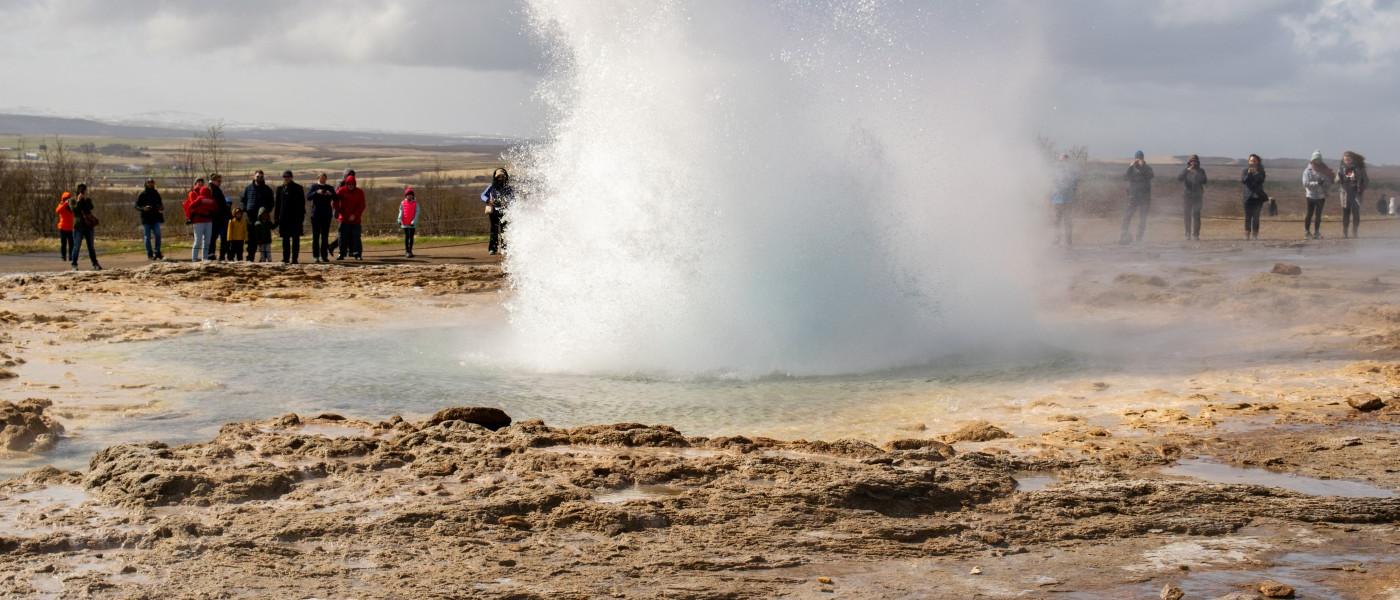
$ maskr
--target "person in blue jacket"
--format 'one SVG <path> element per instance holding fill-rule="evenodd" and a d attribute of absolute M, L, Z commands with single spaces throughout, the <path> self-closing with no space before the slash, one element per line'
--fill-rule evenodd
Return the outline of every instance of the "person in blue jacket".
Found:
<path fill-rule="evenodd" d="M 510 183 L 508 172 L 503 168 L 497 168 L 493 173 L 492 182 L 482 193 L 480 197 L 485 206 L 485 211 L 490 222 L 490 238 L 488 246 L 489 254 L 495 255 L 504 250 L 505 245 L 503 237 L 507 223 L 505 213 L 514 197 L 514 190 Z"/>

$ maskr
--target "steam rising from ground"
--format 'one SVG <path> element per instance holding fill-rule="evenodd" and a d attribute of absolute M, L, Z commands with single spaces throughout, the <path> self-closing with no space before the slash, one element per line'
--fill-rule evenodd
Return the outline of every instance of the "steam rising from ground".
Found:
<path fill-rule="evenodd" d="M 557 57 L 557 72 L 541 91 L 558 111 L 549 139 L 520 157 L 529 195 L 512 209 L 507 266 L 515 289 L 509 306 L 519 360 L 542 370 L 618 373 L 736 375 L 849 373 L 925 363 L 980 342 L 1022 335 L 1031 317 L 1026 273 L 1044 237 L 1034 235 L 1045 176 L 1023 116 L 1035 85 L 1035 40 L 1013 9 L 861 2 L 796 3 L 535 0 L 531 5 L 532 20 Z"/>

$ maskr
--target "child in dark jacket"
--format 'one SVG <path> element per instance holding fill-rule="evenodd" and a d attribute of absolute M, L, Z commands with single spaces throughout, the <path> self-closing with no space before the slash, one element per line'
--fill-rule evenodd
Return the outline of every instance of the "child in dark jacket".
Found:
<path fill-rule="evenodd" d="M 257 253 L 257 262 L 270 262 L 271 254 L 271 245 L 273 226 L 270 212 L 262 211 L 257 219 L 253 221 L 249 229 L 249 253 L 248 260 L 253 262 L 255 253 Z"/>

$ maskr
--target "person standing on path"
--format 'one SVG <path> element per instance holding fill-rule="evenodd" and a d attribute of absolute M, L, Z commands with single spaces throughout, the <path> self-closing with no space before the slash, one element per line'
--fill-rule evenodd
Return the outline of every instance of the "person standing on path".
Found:
<path fill-rule="evenodd" d="M 410 186 L 405 188 L 404 198 L 401 202 L 396 220 L 400 224 L 404 238 L 405 258 L 414 258 L 413 248 L 419 214 L 419 208 L 413 188 Z"/>
<path fill-rule="evenodd" d="M 1343 209 L 1343 216 L 1344 238 L 1353 237 L 1359 237 L 1359 228 L 1362 198 L 1369 184 L 1369 180 L 1366 173 L 1365 160 L 1363 156 L 1353 151 L 1347 151 L 1343 153 L 1342 164 L 1336 175 L 1337 182 L 1340 186 Z"/>
<path fill-rule="evenodd" d="M 313 257 L 317 263 L 329 262 L 329 233 L 330 225 L 334 217 L 335 189 L 327 183 L 327 174 L 320 173 L 317 183 L 313 184 L 308 191 L 307 200 L 311 204 L 310 217 L 312 232 L 312 245 Z"/>
<path fill-rule="evenodd" d="M 1123 218 L 1119 243 L 1125 245 L 1133 242 L 1134 238 L 1130 237 L 1130 225 L 1134 214 L 1139 213 L 1139 221 L 1135 241 L 1141 242 L 1145 233 L 1151 198 L 1151 182 L 1154 176 L 1153 169 L 1146 163 L 1143 151 L 1139 150 L 1134 154 L 1134 160 L 1127 170 L 1125 176 L 1127 182 L 1128 204 Z"/>
<path fill-rule="evenodd" d="M 300 238 L 303 234 L 306 209 L 306 194 L 302 186 L 295 182 L 293 172 L 287 169 L 282 175 L 283 184 L 276 188 L 272 219 L 281 238 L 282 254 L 282 264 L 297 264 L 299 260 L 299 246 Z"/>
<path fill-rule="evenodd" d="M 355 175 L 348 175 L 345 180 L 343 186 L 336 191 L 336 210 L 340 225 L 339 231 L 340 241 L 338 260 L 342 260 L 348 255 L 358 260 L 362 260 L 361 230 L 362 224 L 362 216 L 366 206 L 365 194 L 363 190 L 357 187 Z"/>
<path fill-rule="evenodd" d="M 211 223 L 211 241 L 205 257 L 209 260 L 214 260 L 217 255 L 218 260 L 227 260 L 229 251 L 227 236 L 228 225 L 232 217 L 232 208 L 221 188 L 222 178 L 220 174 L 216 173 L 210 175 L 207 185 L 216 207 L 217 211 Z"/>
<path fill-rule="evenodd" d="M 74 215 L 69 201 L 73 196 L 71 192 L 64 191 L 61 195 L 60 201 L 55 209 L 58 220 L 57 227 L 59 231 L 61 259 L 66 262 L 70 259 L 74 238 Z"/>
<path fill-rule="evenodd" d="M 480 197 L 485 206 L 485 210 L 490 223 L 490 237 L 488 247 L 489 254 L 494 255 L 505 250 L 504 231 L 507 225 L 507 217 L 505 213 L 514 197 L 514 192 L 509 180 L 509 175 L 505 168 L 497 168 L 493 173 L 492 182 L 482 193 Z"/>
<path fill-rule="evenodd" d="M 1189 157 L 1185 168 L 1176 179 L 1183 184 L 1183 196 L 1185 231 L 1186 241 L 1200 240 L 1201 216 L 1203 207 L 1204 189 L 1208 182 L 1207 175 L 1201 167 L 1198 155 L 1193 154 Z"/>
<path fill-rule="evenodd" d="M 1269 199 L 1264 189 L 1266 174 L 1261 158 L 1256 154 L 1250 154 L 1248 158 L 1248 166 L 1242 171 L 1241 180 L 1244 187 L 1243 194 L 1245 218 L 1245 240 L 1257 240 L 1260 226 L 1260 215 L 1264 205 Z"/>
<path fill-rule="evenodd" d="M 163 260 L 162 246 L 161 227 L 164 220 L 162 198 L 157 189 L 154 178 L 146 178 L 144 188 L 135 201 L 135 208 L 139 211 L 142 225 L 144 243 L 148 260 Z"/>
<path fill-rule="evenodd" d="M 183 206 L 187 221 L 192 225 L 193 235 L 193 243 L 191 251 L 191 262 L 200 262 L 208 255 L 212 236 L 213 221 L 217 216 L 219 210 L 209 188 L 199 184 L 195 189 L 191 190 L 192 197 L 187 199 Z"/>
<path fill-rule="evenodd" d="M 264 222 L 263 214 L 270 215 L 275 205 L 275 197 L 274 190 L 265 183 L 265 175 L 262 170 L 258 170 L 253 173 L 252 180 L 242 193 L 240 203 L 246 217 L 250 235 L 248 261 L 253 262 L 257 253 L 253 250 L 260 249 L 263 244 L 271 244 L 271 229 L 262 227 L 258 224 Z"/>
<path fill-rule="evenodd" d="M 1054 244 L 1059 245 L 1062 240 L 1067 247 L 1072 245 L 1073 226 L 1072 221 L 1072 207 L 1077 191 L 1079 180 L 1078 168 L 1069 161 L 1069 156 L 1063 153 L 1058 156 L 1055 173 L 1055 186 L 1051 198 L 1051 202 L 1054 210 L 1056 235 Z"/>
<path fill-rule="evenodd" d="M 68 201 L 75 218 L 74 227 L 74 242 L 70 257 L 71 266 L 74 271 L 78 270 L 78 257 L 80 253 L 82 242 L 86 240 L 90 259 L 93 270 L 103 270 L 97 259 L 94 242 L 95 231 L 98 221 L 94 213 L 94 205 L 87 193 L 87 185 L 80 183 L 76 189 L 76 195 Z"/>
<path fill-rule="evenodd" d="M 1320 151 L 1313 151 L 1309 164 L 1305 168 L 1302 175 L 1302 183 L 1304 187 L 1307 205 L 1305 219 L 1305 239 L 1321 239 L 1321 225 L 1322 213 L 1325 206 L 1328 189 L 1336 177 L 1336 173 L 1324 163 Z"/>

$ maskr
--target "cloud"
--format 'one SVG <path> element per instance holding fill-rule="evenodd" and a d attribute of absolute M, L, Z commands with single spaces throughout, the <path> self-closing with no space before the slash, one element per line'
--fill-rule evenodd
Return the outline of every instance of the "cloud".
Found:
<path fill-rule="evenodd" d="M 1267 15 L 1297 4 L 1295 0 L 1230 0 L 1223 2 L 1216 0 L 1158 0 L 1152 15 L 1153 22 L 1162 27 L 1185 27 L 1201 25 L 1220 25 L 1233 24 Z"/>
<path fill-rule="evenodd" d="M 1383 6 L 1374 0 L 1328 0 L 1309 14 L 1284 16 L 1281 20 L 1292 34 L 1294 44 L 1299 52 L 1320 63 L 1346 67 L 1360 74 L 1370 74 L 1392 66 L 1400 45 L 1400 6 L 1389 3 Z"/>

